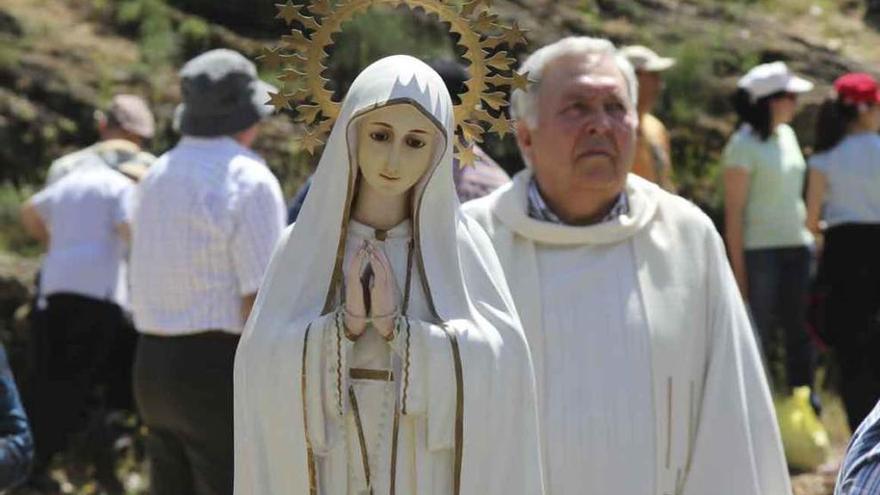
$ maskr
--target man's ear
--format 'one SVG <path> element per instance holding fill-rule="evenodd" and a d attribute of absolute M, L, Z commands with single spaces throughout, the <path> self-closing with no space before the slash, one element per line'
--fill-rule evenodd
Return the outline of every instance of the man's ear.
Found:
<path fill-rule="evenodd" d="M 515 134 L 517 142 L 521 152 L 528 162 L 533 162 L 532 131 L 528 126 L 524 120 L 519 120 L 516 125 L 516 130 Z"/>
<path fill-rule="evenodd" d="M 108 120 L 106 116 L 102 112 L 96 113 L 96 124 L 99 135 L 103 136 L 107 133 L 109 129 Z"/>

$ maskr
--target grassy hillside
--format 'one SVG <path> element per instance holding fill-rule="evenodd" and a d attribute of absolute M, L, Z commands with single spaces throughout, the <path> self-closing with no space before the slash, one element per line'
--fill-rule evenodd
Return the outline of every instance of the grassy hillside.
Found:
<path fill-rule="evenodd" d="M 4 118 L 0 123 L 0 181 L 18 184 L 39 182 L 47 164 L 61 153 L 94 140 L 91 113 L 117 90 L 142 92 L 151 100 L 162 123 L 160 136 L 150 146 L 159 153 L 176 140 L 167 123 L 178 97 L 175 76 L 177 66 L 203 49 L 227 45 L 254 56 L 263 42 L 273 42 L 284 28 L 281 22 L 273 19 L 272 1 L 142 0 L 5 0 L 0 7 L 0 104 Z M 497 0 L 496 9 L 507 21 L 516 20 L 529 30 L 533 46 L 577 32 L 606 36 L 620 43 L 644 43 L 681 59 L 667 79 L 668 90 L 658 112 L 671 123 L 675 138 L 675 161 L 680 178 L 685 184 L 712 174 L 707 168 L 729 128 L 731 117 L 726 98 L 737 75 L 756 62 L 780 58 L 824 84 L 846 69 L 876 67 L 880 37 L 863 23 L 864 7 L 851 0 L 724 0 L 559 0 Z M 331 62 L 335 77 L 348 79 L 365 64 L 382 55 L 401 51 L 427 56 L 449 48 L 443 28 L 412 15 L 382 11 L 364 16 L 345 28 Z M 300 158 L 289 136 L 298 131 L 284 118 L 277 118 L 259 146 L 290 191 L 303 176 L 307 160 Z M 496 148 L 499 155 L 509 156 L 509 146 Z M 807 144 L 811 140 L 806 124 L 801 134 Z"/>
<path fill-rule="evenodd" d="M 42 182 L 45 171 L 52 159 L 96 140 L 93 112 L 118 91 L 132 91 L 148 97 L 159 120 L 159 134 L 148 146 L 158 155 L 177 140 L 169 121 L 179 99 L 176 71 L 183 62 L 199 52 L 216 47 L 231 47 L 255 58 L 263 45 L 275 43 L 285 26 L 274 18 L 273 0 L 4 0 L 0 5 L 0 248 L 31 253 L 35 251 L 15 228 L 16 204 Z M 812 122 L 816 104 L 836 76 L 847 70 L 876 71 L 880 64 L 880 36 L 868 21 L 867 2 L 849 0 L 495 0 L 494 8 L 506 22 L 516 21 L 528 31 L 531 46 L 517 55 L 565 35 L 582 34 L 607 37 L 619 44 L 642 43 L 680 61 L 666 76 L 666 91 L 657 112 L 671 127 L 675 175 L 683 193 L 712 212 L 719 211 L 718 156 L 734 120 L 728 100 L 739 74 L 761 61 L 783 60 L 819 83 L 819 89 L 805 99 L 807 103 L 795 126 L 807 148 L 812 141 Z M 330 78 L 341 88 L 366 64 L 387 54 L 406 53 L 426 57 L 451 52 L 452 42 L 441 24 L 403 9 L 373 10 L 345 26 L 330 58 Z M 300 152 L 293 137 L 302 131 L 285 115 L 271 120 L 257 145 L 290 196 L 309 172 L 315 158 Z M 488 150 L 512 171 L 521 166 L 511 136 L 502 141 L 489 139 Z"/>

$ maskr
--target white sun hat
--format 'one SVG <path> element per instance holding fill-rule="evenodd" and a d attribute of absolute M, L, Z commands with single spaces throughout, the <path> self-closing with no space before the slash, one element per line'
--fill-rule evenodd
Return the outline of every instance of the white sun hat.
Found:
<path fill-rule="evenodd" d="M 628 59 L 635 69 L 650 72 L 659 72 L 664 71 L 672 67 L 676 62 L 675 58 L 662 57 L 652 50 L 644 46 L 638 45 L 634 45 L 621 48 L 619 53 Z"/>
<path fill-rule="evenodd" d="M 747 91 L 753 101 L 779 92 L 802 93 L 811 91 L 814 87 L 813 83 L 792 73 L 784 62 L 778 61 L 756 66 L 746 73 L 738 82 L 738 87 Z"/>

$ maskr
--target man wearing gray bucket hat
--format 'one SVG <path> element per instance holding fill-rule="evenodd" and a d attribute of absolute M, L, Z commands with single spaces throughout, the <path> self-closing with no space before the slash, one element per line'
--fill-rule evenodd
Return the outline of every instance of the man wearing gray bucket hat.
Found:
<path fill-rule="evenodd" d="M 272 112 L 265 102 L 275 88 L 259 79 L 254 64 L 237 52 L 218 48 L 190 60 L 180 71 L 183 100 L 175 113 L 175 126 L 183 136 L 176 146 L 158 159 L 139 185 L 132 225 L 131 284 L 133 317 L 140 334 L 134 371 L 135 393 L 140 413 L 149 430 L 146 445 L 151 464 L 150 490 L 153 495 L 179 493 L 198 495 L 232 494 L 233 453 L 232 368 L 238 339 L 260 284 L 272 250 L 283 229 L 285 209 L 279 184 L 261 158 L 249 149 L 257 135 L 260 122 Z"/>
<path fill-rule="evenodd" d="M 273 107 L 266 104 L 269 92 L 278 91 L 275 87 L 258 79 L 255 65 L 236 51 L 224 49 L 210 51 L 189 61 L 180 71 L 183 101 L 175 111 L 174 126 L 182 135 L 208 137 L 234 134 L 248 128 L 271 114 Z"/>

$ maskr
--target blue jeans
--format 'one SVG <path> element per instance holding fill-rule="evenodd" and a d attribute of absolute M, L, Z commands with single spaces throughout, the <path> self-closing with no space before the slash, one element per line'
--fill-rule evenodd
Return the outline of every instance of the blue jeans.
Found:
<path fill-rule="evenodd" d="M 803 247 L 751 249 L 745 251 L 748 284 L 749 304 L 766 362 L 772 363 L 773 351 L 779 347 L 773 345 L 778 328 L 783 330 L 787 384 L 791 387 L 813 384 L 814 354 L 806 327 L 806 321 L 811 255 L 809 248 Z"/>

